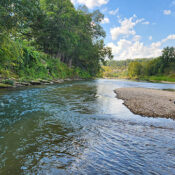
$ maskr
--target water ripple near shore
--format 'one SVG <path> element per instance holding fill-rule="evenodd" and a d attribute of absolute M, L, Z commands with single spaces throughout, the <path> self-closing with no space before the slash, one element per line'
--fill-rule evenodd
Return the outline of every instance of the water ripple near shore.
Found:
<path fill-rule="evenodd" d="M 171 85 L 148 83 L 142 83 L 118 80 L 97 80 L 91 81 L 68 83 L 60 85 L 33 87 L 17 90 L 8 91 L 4 90 L 0 92 L 0 103 L 4 104 L 0 109 L 0 174 L 97 174 L 173 174 L 175 171 L 175 151 L 174 147 L 175 143 L 175 121 L 170 119 L 141 117 L 133 114 L 122 104 L 122 100 L 116 99 L 113 90 L 120 87 L 131 87 L 135 86 L 161 89 L 170 88 L 175 88 L 175 86 Z"/>

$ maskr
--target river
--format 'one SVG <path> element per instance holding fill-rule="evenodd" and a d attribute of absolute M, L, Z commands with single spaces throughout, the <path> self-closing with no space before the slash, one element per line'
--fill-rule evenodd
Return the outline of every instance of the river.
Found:
<path fill-rule="evenodd" d="M 175 174 L 175 120 L 169 119 L 144 117 L 131 113 L 123 104 L 122 100 L 117 99 L 113 90 L 122 87 L 143 87 L 161 89 L 175 89 L 175 84 L 166 84 L 152 83 L 136 82 L 121 80 L 112 80 L 98 79 L 100 80 L 71 82 L 55 85 L 29 87 L 14 90 L 0 90 L 0 175 L 39 174 L 49 174 L 54 175 L 61 174 L 104 175 L 122 174 L 129 175 L 151 174 L 154 175 L 160 174 L 162 175 Z"/>

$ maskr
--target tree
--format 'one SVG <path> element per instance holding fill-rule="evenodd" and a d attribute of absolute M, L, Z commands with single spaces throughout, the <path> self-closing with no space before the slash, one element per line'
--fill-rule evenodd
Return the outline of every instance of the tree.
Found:
<path fill-rule="evenodd" d="M 0 3 L 0 28 L 1 32 L 4 31 L 2 32 L 6 31 L 6 33 L 11 33 L 13 29 L 14 30 L 18 32 L 19 32 L 27 26 L 35 17 L 38 13 L 39 5 L 39 0 L 29 0 L 31 1 L 25 0 L 1 0 Z"/>
<path fill-rule="evenodd" d="M 167 47 L 163 49 L 161 58 L 164 64 L 168 64 L 172 62 L 175 62 L 175 48 L 173 47 Z"/>
<path fill-rule="evenodd" d="M 105 47 L 103 40 L 105 33 L 103 29 L 100 25 L 100 23 L 104 17 L 101 13 L 97 10 L 91 13 L 89 13 L 86 7 L 79 7 L 77 11 L 69 0 L 56 0 L 52 1 L 46 0 L 41 0 L 41 8 L 43 12 L 43 16 L 34 22 L 33 22 L 31 26 L 33 35 L 35 38 L 36 42 L 40 49 L 58 59 L 65 63 L 70 67 L 74 66 L 89 71 L 94 74 L 99 71 L 100 61 L 104 63 L 106 57 L 112 58 L 111 50 Z"/>
<path fill-rule="evenodd" d="M 130 78 L 137 78 L 141 75 L 142 67 L 141 63 L 137 62 L 131 62 L 129 65 L 128 70 L 128 74 Z"/>
<path fill-rule="evenodd" d="M 8 42 L 3 42 L 3 37 L 8 39 L 5 41 L 11 41 L 11 43 L 20 43 L 19 46 L 20 47 L 19 52 L 25 52 L 25 47 L 23 47 L 24 40 L 30 46 L 34 47 L 48 55 L 50 59 L 60 60 L 62 62 L 66 63 L 70 67 L 74 68 L 78 67 L 88 72 L 91 76 L 95 76 L 99 72 L 101 64 L 106 62 L 106 58 L 112 58 L 112 53 L 111 49 L 105 46 L 104 41 L 105 33 L 103 29 L 100 24 L 104 17 L 104 16 L 98 9 L 90 13 L 85 6 L 75 9 L 73 5 L 70 0 L 8 0 L 0 0 L 0 39 L 1 37 L 0 46 L 5 48 L 4 43 L 7 44 Z M 4 53 L 5 49 L 0 53 Z M 23 57 L 23 62 L 25 59 Z M 1 59 L 3 59 L 3 55 Z"/>
<path fill-rule="evenodd" d="M 175 48 L 173 47 L 168 47 L 164 48 L 162 52 L 162 56 L 160 58 L 161 62 L 160 73 L 164 73 L 166 67 L 169 67 L 171 63 L 175 63 Z"/>

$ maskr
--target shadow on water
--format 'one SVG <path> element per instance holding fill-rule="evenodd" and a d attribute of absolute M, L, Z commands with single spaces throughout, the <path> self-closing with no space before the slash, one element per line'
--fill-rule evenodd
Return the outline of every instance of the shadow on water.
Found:
<path fill-rule="evenodd" d="M 122 100 L 116 99 L 113 90 L 120 87 L 144 87 L 162 89 L 175 89 L 175 85 L 165 84 L 144 83 L 119 80 L 97 80 L 93 81 L 73 82 L 58 85 L 31 87 L 24 89 L 13 90 L 9 91 L 5 90 L 0 91 L 0 174 L 97 174 L 142 174 L 146 172 L 148 174 L 172 174 L 175 170 L 175 138 L 174 134 L 175 130 L 175 121 L 170 119 L 150 118 L 138 116 L 133 114 L 122 104 Z"/>

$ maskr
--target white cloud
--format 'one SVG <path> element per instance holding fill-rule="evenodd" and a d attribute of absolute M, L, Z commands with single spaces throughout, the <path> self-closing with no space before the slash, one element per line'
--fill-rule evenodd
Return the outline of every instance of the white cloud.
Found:
<path fill-rule="evenodd" d="M 141 36 L 139 35 L 134 35 L 132 39 L 132 41 L 139 41 L 141 38 Z"/>
<path fill-rule="evenodd" d="M 171 34 L 173 35 L 169 35 L 166 39 L 166 41 L 169 40 L 175 40 L 175 34 Z"/>
<path fill-rule="evenodd" d="M 106 7 L 102 9 L 101 12 L 104 13 L 108 11 L 108 8 Z"/>
<path fill-rule="evenodd" d="M 93 9 L 95 7 L 99 7 L 105 4 L 107 4 L 109 0 L 72 0 L 70 1 L 74 4 L 86 5 L 88 8 Z"/>
<path fill-rule="evenodd" d="M 165 43 L 170 40 L 175 40 L 175 34 L 171 34 L 173 35 L 169 35 L 165 38 L 160 41 L 156 42 L 153 42 L 151 45 L 151 46 L 160 47 Z"/>
<path fill-rule="evenodd" d="M 71 0 L 72 3 L 75 4 L 75 0 Z"/>
<path fill-rule="evenodd" d="M 109 11 L 109 14 L 114 15 L 115 15 L 119 12 L 119 8 L 117 8 L 117 9 Z"/>
<path fill-rule="evenodd" d="M 164 15 L 171 15 L 171 10 L 165 10 L 163 11 Z"/>
<path fill-rule="evenodd" d="M 156 45 L 145 47 L 143 43 L 139 41 L 133 42 L 128 40 L 122 39 L 116 44 L 118 45 L 112 44 L 114 43 L 109 43 L 108 46 L 110 46 L 112 48 L 114 56 L 116 56 L 113 58 L 121 60 L 127 59 L 142 58 L 146 58 L 155 57 L 161 54 L 161 49 L 155 46 Z"/>
<path fill-rule="evenodd" d="M 109 18 L 105 17 L 102 21 L 101 23 L 104 24 L 110 23 L 110 22 Z"/>
<path fill-rule="evenodd" d="M 151 41 L 153 39 L 152 36 L 149 36 L 149 40 Z"/>
<path fill-rule="evenodd" d="M 157 57 L 161 55 L 161 50 L 162 52 L 161 46 L 165 43 L 170 40 L 175 40 L 175 35 L 169 35 L 169 36 L 162 40 L 157 42 L 153 42 L 151 45 L 147 46 L 144 45 L 144 43 L 138 40 L 132 40 L 120 39 L 117 43 L 117 44 L 112 43 L 112 42 L 107 44 L 109 45 L 107 46 L 111 47 L 114 55 L 114 59 L 121 60 L 128 59 L 128 58 L 132 59 L 137 58 L 146 58 Z"/>
<path fill-rule="evenodd" d="M 142 19 L 138 19 L 136 15 L 134 15 L 128 19 L 126 18 L 123 20 L 119 19 L 120 26 L 118 27 L 111 28 L 110 32 L 111 34 L 112 40 L 117 40 L 120 35 L 124 35 L 127 36 L 131 35 L 135 35 L 136 32 L 135 31 L 133 28 L 134 28 L 136 24 L 143 22 L 144 21 L 143 17 Z"/>
<path fill-rule="evenodd" d="M 111 34 L 112 40 L 116 40 L 120 38 L 120 39 L 116 44 L 112 42 L 107 45 L 112 48 L 115 59 L 126 59 L 131 58 L 129 59 L 136 58 L 147 58 L 160 56 L 161 54 L 163 44 L 167 42 L 169 40 L 175 40 L 175 35 L 170 35 L 160 41 L 151 43 L 149 46 L 145 45 L 141 40 L 141 36 L 136 34 L 134 27 L 139 23 L 146 25 L 150 24 L 151 23 L 147 21 L 146 22 L 144 18 L 139 19 L 136 15 L 131 16 L 133 17 L 123 19 L 119 18 L 119 26 L 117 27 L 111 28 L 110 32 Z M 149 36 L 149 40 L 152 41 L 152 36 Z"/>

